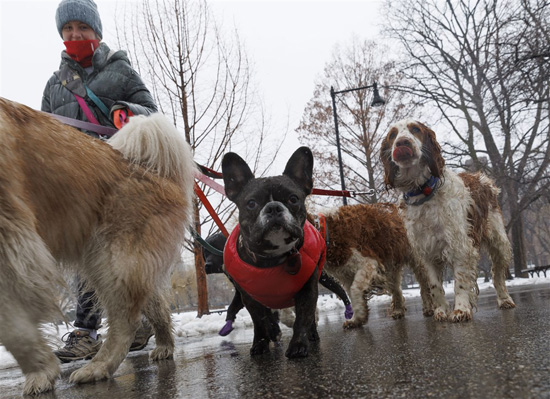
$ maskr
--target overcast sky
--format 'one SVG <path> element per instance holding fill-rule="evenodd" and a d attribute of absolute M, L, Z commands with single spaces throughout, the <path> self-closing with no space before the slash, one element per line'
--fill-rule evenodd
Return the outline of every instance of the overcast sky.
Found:
<path fill-rule="evenodd" d="M 255 68 L 257 88 L 273 119 L 288 122 L 291 136 L 285 147 L 294 148 L 299 145 L 293 133 L 298 124 L 307 101 L 312 97 L 315 80 L 319 78 L 336 44 L 349 42 L 354 34 L 361 39 L 375 39 L 379 29 L 378 9 L 381 0 L 284 1 L 254 0 L 244 1 L 216 0 L 209 3 L 225 27 L 236 26 Z M 64 47 L 55 25 L 55 12 L 59 1 L 41 0 L 0 0 L 0 96 L 40 109 L 41 97 L 46 81 L 58 67 L 61 53 Z M 96 0 L 103 23 L 103 40 L 112 47 L 116 47 L 115 16 L 116 0 Z"/>

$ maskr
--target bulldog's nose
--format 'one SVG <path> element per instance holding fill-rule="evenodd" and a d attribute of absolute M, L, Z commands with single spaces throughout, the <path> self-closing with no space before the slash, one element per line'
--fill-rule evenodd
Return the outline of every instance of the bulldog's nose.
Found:
<path fill-rule="evenodd" d="M 267 217 L 272 218 L 276 218 L 282 216 L 284 213 L 284 208 L 282 204 L 278 202 L 271 202 L 266 205 L 264 209 L 264 213 Z"/>

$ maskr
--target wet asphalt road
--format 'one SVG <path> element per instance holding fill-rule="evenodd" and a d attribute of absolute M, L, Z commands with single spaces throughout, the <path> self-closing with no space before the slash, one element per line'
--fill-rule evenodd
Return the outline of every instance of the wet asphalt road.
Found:
<path fill-rule="evenodd" d="M 39 399 L 62 399 L 215 398 L 446 398 L 550 398 L 550 285 L 511 287 L 510 292 L 518 307 L 507 311 L 498 311 L 493 289 L 481 293 L 473 322 L 462 324 L 439 323 L 423 317 L 418 299 L 408 300 L 406 319 L 396 321 L 387 316 L 385 306 L 373 307 L 368 325 L 360 329 L 345 332 L 342 328 L 343 317 L 341 310 L 322 314 L 319 323 L 320 343 L 313 347 L 307 359 L 289 360 L 283 355 L 292 333 L 288 328 L 283 331 L 282 345 L 271 348 L 271 353 L 257 357 L 250 357 L 249 350 L 252 340 L 252 330 L 234 331 L 227 339 L 216 336 L 188 339 L 178 338 L 175 360 L 156 363 L 150 362 L 145 351 L 130 354 L 117 371 L 113 380 L 78 386 L 68 384 L 69 374 L 84 363 L 63 365 L 62 378 L 58 381 L 55 392 L 41 395 Z M 0 399 L 20 397 L 23 379 L 18 369 L 0 370 Z M 17 383 L 7 383 L 14 378 Z"/>

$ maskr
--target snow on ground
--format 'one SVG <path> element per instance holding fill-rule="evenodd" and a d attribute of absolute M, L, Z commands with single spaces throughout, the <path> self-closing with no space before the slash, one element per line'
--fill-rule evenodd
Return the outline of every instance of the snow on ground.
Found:
<path fill-rule="evenodd" d="M 225 323 L 225 313 L 213 313 L 197 319 L 197 311 L 187 312 L 172 315 L 173 323 L 176 335 L 180 337 L 215 336 Z M 73 328 L 65 325 L 57 326 L 50 324 L 43 325 L 43 332 L 47 336 L 51 343 L 52 347 L 62 346 L 61 338 Z M 344 306 L 342 301 L 334 295 L 323 295 L 319 297 L 318 304 L 319 312 L 326 312 L 341 308 L 343 317 Z M 550 283 L 550 276 L 548 277 L 537 277 L 525 279 L 506 280 L 507 287 L 514 286 L 544 284 Z M 253 327 L 252 320 L 245 308 L 239 312 L 233 325 L 235 329 L 244 329 Z M 4 369 L 17 367 L 17 363 L 10 353 L 0 344 L 0 369 Z M 420 292 L 419 288 L 412 288 L 403 291 L 403 295 L 407 298 L 420 297 Z M 483 277 L 477 281 L 481 292 L 486 289 L 493 289 L 492 282 L 483 282 Z M 370 302 L 390 302 L 390 297 L 386 295 L 380 296 L 373 296 Z M 447 294 L 452 294 L 454 285 L 452 283 L 444 285 L 445 290 Z M 106 329 L 102 329 L 99 331 L 102 335 L 106 333 Z"/>

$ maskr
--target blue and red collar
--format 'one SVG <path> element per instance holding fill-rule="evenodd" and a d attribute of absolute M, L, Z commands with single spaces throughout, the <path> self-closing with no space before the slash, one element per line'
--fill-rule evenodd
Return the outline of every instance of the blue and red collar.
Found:
<path fill-rule="evenodd" d="M 432 198 L 435 193 L 439 187 L 440 178 L 433 176 L 431 176 L 423 185 L 415 189 L 403 194 L 403 199 L 407 205 L 420 205 Z M 425 196 L 417 201 L 411 202 L 410 198 L 422 195 Z"/>

